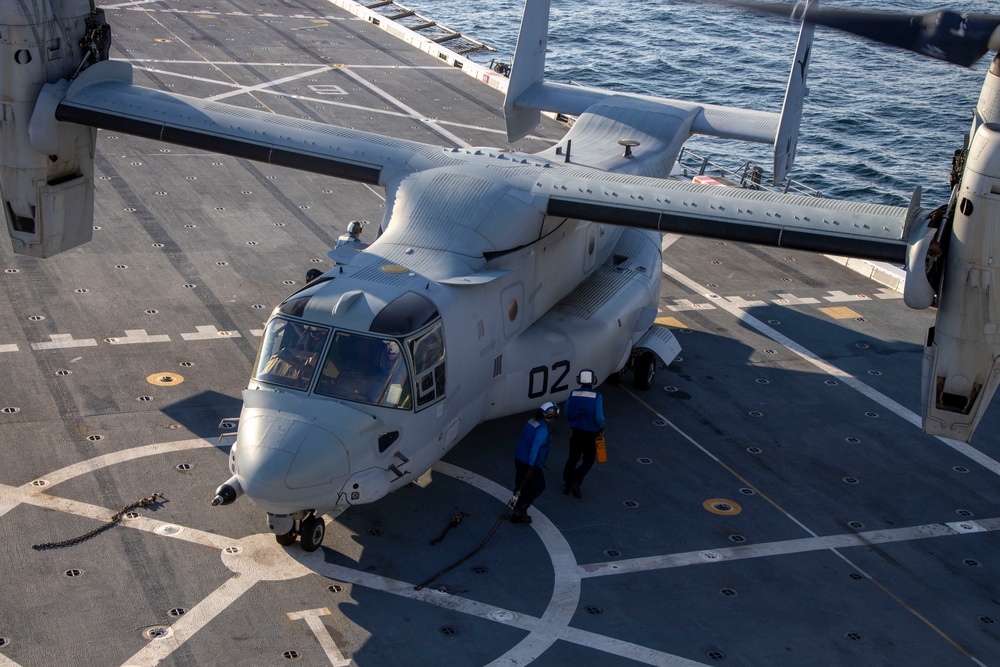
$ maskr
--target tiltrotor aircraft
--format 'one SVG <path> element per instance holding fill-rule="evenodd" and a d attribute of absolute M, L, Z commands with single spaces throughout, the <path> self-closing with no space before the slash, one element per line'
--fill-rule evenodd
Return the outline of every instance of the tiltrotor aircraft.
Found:
<path fill-rule="evenodd" d="M 814 24 L 803 22 L 781 111 L 746 110 L 559 84 L 544 79 L 549 0 L 527 0 L 504 108 L 508 137 L 514 143 L 534 129 L 543 110 L 577 117 L 560 143 L 540 153 L 433 146 L 135 86 L 128 63 L 109 59 L 110 28 L 91 0 L 18 0 L 0 4 L 0 187 L 9 234 L 18 253 L 47 258 L 91 239 L 96 127 L 385 187 L 387 205 L 380 236 L 365 249 L 352 244 L 331 252 L 336 265 L 275 307 L 264 332 L 230 458 L 231 478 L 218 489 L 214 504 L 228 504 L 244 493 L 263 509 L 279 543 L 316 550 L 324 538 L 324 515 L 380 498 L 424 473 L 479 422 L 565 399 L 579 370 L 592 368 L 600 379 L 630 368 L 647 387 L 655 371 L 654 353 L 668 364 L 680 349 L 667 328 L 655 324 L 661 272 L 660 233 L 672 232 L 902 263 L 907 267 L 905 302 L 914 308 L 938 307 L 937 324 L 926 337 L 924 377 L 926 432 L 968 441 L 1000 378 L 1000 274 L 1000 58 L 986 78 L 951 202 L 934 212 L 921 207 L 919 187 L 908 207 L 889 207 L 667 180 L 681 147 L 694 133 L 774 144 L 774 179 L 785 179 L 794 157 Z M 998 48 L 1000 18 L 939 13 L 938 19 L 901 19 L 902 27 L 871 12 L 860 20 L 880 21 L 878 33 L 898 43 L 909 29 L 915 49 L 941 56 L 977 40 L 976 53 Z M 808 18 L 829 16 L 810 4 Z"/>

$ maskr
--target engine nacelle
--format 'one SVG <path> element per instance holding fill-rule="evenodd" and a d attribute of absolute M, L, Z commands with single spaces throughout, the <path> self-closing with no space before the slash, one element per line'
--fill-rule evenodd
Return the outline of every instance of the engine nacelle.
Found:
<path fill-rule="evenodd" d="M 111 35 L 100 10 L 92 14 L 90 0 L 20 0 L 0 3 L 0 199 L 14 251 L 20 254 L 47 257 L 89 241 L 93 226 L 93 177 L 96 131 L 88 127 L 56 122 L 53 118 L 59 90 L 82 66 L 106 57 Z M 57 84 L 62 80 L 62 85 L 49 86 L 48 103 L 38 104 L 44 84 Z"/>
<path fill-rule="evenodd" d="M 925 401 L 924 430 L 929 433 L 967 442 L 1000 383 L 1000 123 L 979 124 L 971 143 L 963 177 L 955 201 L 954 217 L 948 246 L 944 277 L 939 294 L 936 326 L 929 331 L 924 353 L 923 386 Z"/>

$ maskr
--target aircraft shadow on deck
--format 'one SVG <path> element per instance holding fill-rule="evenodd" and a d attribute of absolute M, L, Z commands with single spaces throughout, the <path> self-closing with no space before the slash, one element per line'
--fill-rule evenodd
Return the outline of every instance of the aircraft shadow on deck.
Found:
<path fill-rule="evenodd" d="M 232 417 L 234 426 L 230 431 L 234 431 L 242 405 L 242 400 L 216 391 L 205 391 L 167 405 L 161 412 L 199 438 L 216 439 L 220 434 L 220 421 Z"/>

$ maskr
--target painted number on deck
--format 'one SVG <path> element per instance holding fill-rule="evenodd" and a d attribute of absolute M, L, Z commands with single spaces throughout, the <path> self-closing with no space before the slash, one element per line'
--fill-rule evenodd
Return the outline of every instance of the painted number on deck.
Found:
<path fill-rule="evenodd" d="M 570 363 L 567 359 L 552 363 L 551 367 L 539 366 L 530 370 L 529 377 L 528 397 L 534 399 L 549 393 L 556 393 L 569 389 L 568 385 L 564 381 L 570 369 Z M 551 387 L 549 382 L 550 372 L 553 378 Z"/>

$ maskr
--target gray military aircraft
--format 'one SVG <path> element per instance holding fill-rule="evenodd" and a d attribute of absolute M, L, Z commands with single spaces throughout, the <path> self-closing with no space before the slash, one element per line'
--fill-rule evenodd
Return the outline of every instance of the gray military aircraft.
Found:
<path fill-rule="evenodd" d="M 572 127 L 558 144 L 540 153 L 433 146 L 134 86 L 129 63 L 108 59 L 111 30 L 92 0 L 17 0 L 0 6 L 0 189 L 7 226 L 16 252 L 46 258 L 91 239 L 96 127 L 381 186 L 388 202 L 379 237 L 366 248 L 354 243 L 331 251 L 335 266 L 280 303 L 267 322 L 230 456 L 231 478 L 218 489 L 213 504 L 226 505 L 244 493 L 263 509 L 278 542 L 316 550 L 326 534 L 323 516 L 378 499 L 422 475 L 478 423 L 566 398 L 577 373 L 587 367 L 604 379 L 631 369 L 640 388 L 652 384 L 657 359 L 668 365 L 680 350 L 669 329 L 656 323 L 663 231 L 906 263 L 906 304 L 939 309 L 925 349 L 925 431 L 967 441 L 1000 381 L 996 265 L 1000 208 L 1000 59 L 986 79 L 950 204 L 934 211 L 921 208 L 918 187 L 908 207 L 888 207 L 668 179 L 685 140 L 698 134 L 774 144 L 774 179 L 784 180 L 793 164 L 814 24 L 803 21 L 781 111 L 765 112 L 558 84 L 544 78 L 550 0 L 527 0 L 504 109 L 510 142 L 528 135 L 544 111 L 576 117 Z M 996 25 L 982 43 L 997 50 Z"/>

